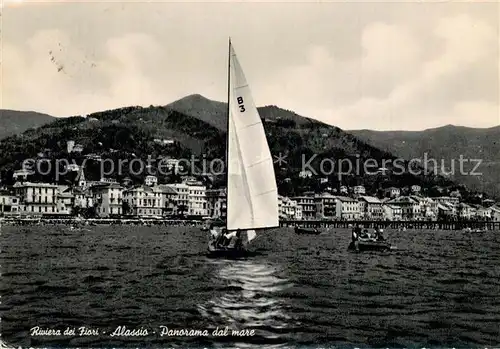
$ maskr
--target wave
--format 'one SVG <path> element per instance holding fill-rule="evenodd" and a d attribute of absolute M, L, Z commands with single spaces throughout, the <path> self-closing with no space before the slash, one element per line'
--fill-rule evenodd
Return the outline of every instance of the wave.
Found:
<path fill-rule="evenodd" d="M 293 286 L 288 280 L 277 276 L 278 269 L 268 264 L 260 263 L 249 260 L 240 260 L 238 261 L 217 261 L 213 263 L 221 266 L 215 278 L 216 282 L 226 284 L 218 289 L 220 294 L 214 297 L 205 304 L 198 305 L 198 309 L 202 316 L 210 322 L 226 324 L 232 329 L 238 330 L 247 329 L 254 329 L 256 337 L 247 340 L 255 341 L 260 336 L 260 341 L 265 339 L 272 340 L 277 338 L 279 332 L 286 327 L 290 318 L 285 312 L 282 300 L 277 293 Z"/>

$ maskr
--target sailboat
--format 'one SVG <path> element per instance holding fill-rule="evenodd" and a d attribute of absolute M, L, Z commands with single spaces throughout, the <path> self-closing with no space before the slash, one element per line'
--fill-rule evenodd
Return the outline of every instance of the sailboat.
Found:
<path fill-rule="evenodd" d="M 215 229 L 210 229 L 210 238 L 208 246 L 209 253 L 213 255 L 227 255 L 244 254 L 249 243 L 257 237 L 257 232 L 266 229 L 279 227 L 278 194 L 276 180 L 272 158 L 260 116 L 254 102 L 249 86 L 230 40 L 229 41 L 228 80 L 228 100 L 226 170 L 227 176 L 227 218 L 225 232 L 220 232 Z M 220 241 L 231 241 L 228 245 Z"/>

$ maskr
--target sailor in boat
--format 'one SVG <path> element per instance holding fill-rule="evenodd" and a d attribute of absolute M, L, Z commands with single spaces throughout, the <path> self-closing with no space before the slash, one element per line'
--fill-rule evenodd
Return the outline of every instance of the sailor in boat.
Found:
<path fill-rule="evenodd" d="M 214 229 L 214 225 L 212 224 L 210 224 L 209 231 L 210 231 L 210 235 L 211 239 L 214 243 L 214 245 L 216 245 L 215 243 L 220 236 L 221 234 L 221 232 Z"/>
<path fill-rule="evenodd" d="M 351 244 L 357 249 L 358 248 L 358 244 L 359 234 L 358 226 L 356 226 L 356 227 L 352 229 L 352 234 L 351 236 L 352 240 Z"/>
<path fill-rule="evenodd" d="M 244 246 L 243 245 L 243 241 L 240 230 L 237 230 L 237 231 L 231 238 L 229 246 L 231 246 L 236 250 L 242 250 Z"/>
<path fill-rule="evenodd" d="M 231 239 L 231 234 L 227 232 L 228 231 L 224 228 L 223 227 L 222 231 L 218 232 L 214 229 L 211 229 L 211 234 L 212 238 L 214 241 L 214 246 L 219 249 L 226 248 L 230 245 Z"/>
<path fill-rule="evenodd" d="M 361 228 L 360 224 L 357 224 L 352 230 L 352 240 L 353 242 L 357 241 L 361 234 Z"/>
<path fill-rule="evenodd" d="M 366 241 L 370 240 L 371 238 L 370 234 L 369 233 L 368 229 L 363 229 L 361 233 L 359 235 L 359 240 Z"/>
<path fill-rule="evenodd" d="M 378 241 L 385 241 L 385 239 L 383 235 L 383 229 L 379 228 L 377 228 L 375 234 L 375 240 Z"/>
<path fill-rule="evenodd" d="M 216 248 L 221 249 L 236 249 L 240 250 L 244 248 L 240 229 L 234 232 L 227 232 L 225 228 L 223 231 L 219 233 L 212 231 L 212 238 L 214 242 L 213 244 Z"/>
<path fill-rule="evenodd" d="M 225 246 L 227 241 L 226 232 L 224 228 L 222 231 L 218 232 L 214 230 L 210 230 L 212 231 L 212 237 L 213 237 L 215 241 L 214 246 L 217 248 L 221 248 Z"/>

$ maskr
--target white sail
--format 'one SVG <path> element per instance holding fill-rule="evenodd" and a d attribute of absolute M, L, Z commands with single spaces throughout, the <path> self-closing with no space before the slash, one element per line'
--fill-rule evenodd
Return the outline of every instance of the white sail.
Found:
<path fill-rule="evenodd" d="M 278 194 L 272 158 L 261 120 L 245 77 L 232 46 L 230 44 L 230 69 L 228 139 L 228 164 L 227 211 L 227 230 L 248 230 L 275 227 L 279 225 L 278 210 Z M 255 237 L 254 232 L 250 236 Z"/>

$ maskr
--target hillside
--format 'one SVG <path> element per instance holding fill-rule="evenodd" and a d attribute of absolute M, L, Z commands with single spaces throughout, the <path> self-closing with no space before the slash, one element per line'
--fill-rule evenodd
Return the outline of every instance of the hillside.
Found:
<path fill-rule="evenodd" d="M 337 187 L 343 184 L 351 186 L 358 184 L 365 184 L 373 194 L 380 188 L 393 185 L 406 186 L 413 184 L 420 184 L 429 189 L 435 186 L 456 187 L 454 183 L 444 178 L 436 176 L 414 176 L 406 172 L 396 174 L 390 162 L 396 158 L 388 152 L 376 148 L 336 127 L 308 118 L 299 115 L 291 111 L 282 109 L 276 106 L 258 107 L 260 115 L 263 120 L 272 153 L 276 156 L 281 153 L 286 155 L 287 164 L 282 164 L 281 168 L 277 168 L 279 186 L 286 192 L 295 191 L 306 188 L 319 189 L 326 186 Z M 207 122 L 222 131 L 226 131 L 227 109 L 227 103 L 212 101 L 200 95 L 190 95 L 165 107 Z M 368 159 L 372 160 L 381 167 L 384 160 L 389 160 L 388 171 L 385 175 L 369 175 L 365 173 L 363 168 L 339 179 L 337 167 L 333 172 L 328 167 L 332 160 L 338 166 L 340 159 L 350 159 L 352 164 L 362 163 Z M 316 155 L 313 167 L 319 173 L 313 180 L 300 180 L 293 182 L 293 189 L 286 182 L 287 178 L 295 178 L 306 161 Z M 327 174 L 322 176 L 319 170 L 321 163 L 325 159 L 330 162 L 323 162 Z M 317 186 L 318 177 L 328 178 L 328 183 Z"/>
<path fill-rule="evenodd" d="M 97 155 L 104 159 L 114 160 L 114 172 L 106 177 L 113 177 L 119 180 L 130 176 L 134 182 L 141 182 L 148 173 L 125 165 L 119 166 L 119 160 L 131 162 L 135 158 L 143 159 L 145 163 L 148 158 L 155 159 L 162 157 L 190 158 L 190 154 L 206 153 L 210 155 L 214 151 L 222 154 L 223 148 L 218 149 L 218 130 L 194 118 L 160 107 L 128 107 L 119 109 L 94 113 L 85 118 L 78 116 L 57 119 L 53 122 L 36 129 L 31 129 L 23 133 L 0 140 L 0 169 L 4 183 L 8 183 L 14 170 L 21 168 L 24 160 L 32 159 L 45 166 L 42 171 L 38 170 L 34 180 L 57 181 L 65 183 L 66 178 L 55 178 L 56 162 L 75 161 L 78 165 L 82 164 L 87 155 Z M 86 160 L 86 176 L 96 180 L 110 170 L 110 161 L 104 162 Z M 70 139 L 84 148 L 81 153 L 67 153 L 67 143 Z M 154 140 L 174 140 L 173 144 L 160 144 Z M 45 169 L 49 160 L 51 165 L 51 172 Z M 37 175 L 41 172 L 49 172 L 45 175 Z M 108 166 L 101 169 L 101 163 Z"/>
<path fill-rule="evenodd" d="M 68 159 L 79 164 L 91 154 L 99 156 L 103 159 L 111 159 L 100 163 L 94 160 L 86 162 L 86 176 L 97 180 L 102 173 L 101 164 L 113 161 L 115 172 L 103 174 L 120 180 L 129 177 L 136 183 L 141 182 L 147 173 L 125 166 L 120 170 L 119 161 L 128 160 L 167 157 L 183 158 L 188 167 L 198 169 L 198 175 L 203 164 L 200 160 L 225 159 L 225 144 L 226 104 L 212 101 L 198 95 L 193 95 L 163 107 L 130 107 L 95 113 L 86 118 L 72 117 L 59 119 L 38 129 L 33 129 L 0 141 L 0 170 L 5 183 L 12 182 L 12 171 L 20 168 L 24 159 L 45 159 L 53 165 L 52 171 L 44 175 L 35 175 L 35 179 L 68 183 L 68 175 L 55 179 L 54 166 L 56 159 Z M 306 190 L 321 191 L 328 187 L 337 188 L 341 185 L 365 185 L 370 193 L 380 193 L 380 189 L 392 186 L 405 187 L 415 184 L 421 185 L 426 191 L 431 192 L 435 186 L 454 188 L 459 186 L 444 178 L 436 176 L 414 176 L 404 168 L 399 169 L 393 162 L 396 158 L 388 152 L 376 148 L 340 129 L 273 106 L 259 108 L 272 153 L 276 157 L 283 156 L 284 162 L 274 164 L 280 193 L 284 195 L 295 195 Z M 66 143 L 70 139 L 83 146 L 83 151 L 78 154 L 66 154 Z M 299 174 L 308 161 L 316 174 L 310 178 L 300 178 Z M 225 177 L 222 173 L 207 183 L 216 187 L 223 184 Z M 161 181 L 177 179 L 171 174 L 159 175 Z M 387 172 L 374 174 L 378 167 L 386 167 Z M 151 172 L 156 173 L 157 164 L 152 161 Z M 367 173 L 363 165 L 368 159 L 370 163 Z M 168 140 L 170 144 L 160 144 L 159 140 Z M 348 159 L 353 167 L 348 172 Z M 190 161 L 192 155 L 196 156 L 198 160 Z M 339 176 L 340 168 L 345 174 Z"/>
<path fill-rule="evenodd" d="M 465 184 L 474 189 L 483 191 L 500 198 L 500 126 L 489 128 L 471 128 L 448 125 L 443 127 L 418 131 L 381 131 L 361 130 L 349 132 L 375 146 L 407 159 L 417 158 L 422 160 L 427 153 L 427 159 L 438 159 L 438 167 L 441 167 L 441 158 L 444 164 L 445 171 L 449 173 L 452 166 L 452 160 L 455 159 L 455 174 L 449 177 Z M 471 175 L 476 161 L 465 162 L 465 159 L 481 159 L 482 163 L 475 172 L 483 174 L 479 176 Z M 464 171 L 460 171 L 460 155 L 464 160 Z"/>
<path fill-rule="evenodd" d="M 49 115 L 35 112 L 27 111 L 16 111 L 12 110 L 0 109 L 0 139 L 7 137 L 11 135 L 18 134 L 23 132 L 31 128 L 34 128 L 50 122 L 55 118 Z"/>

